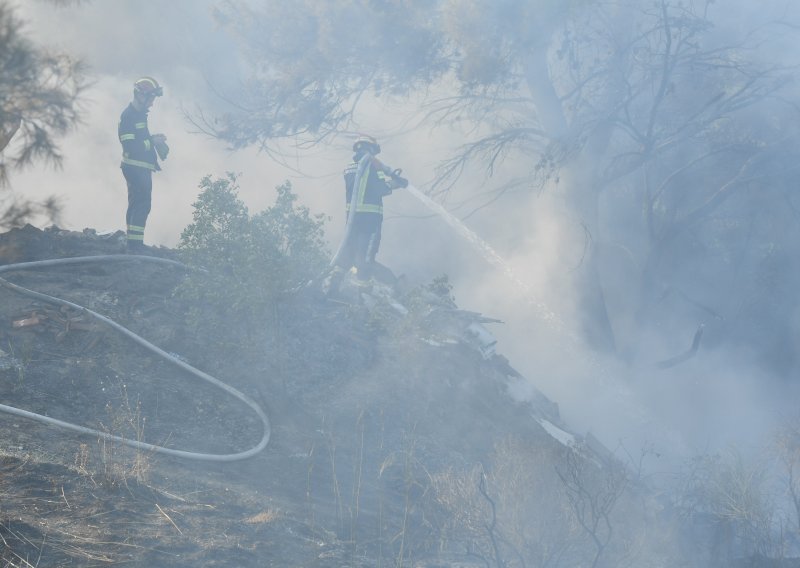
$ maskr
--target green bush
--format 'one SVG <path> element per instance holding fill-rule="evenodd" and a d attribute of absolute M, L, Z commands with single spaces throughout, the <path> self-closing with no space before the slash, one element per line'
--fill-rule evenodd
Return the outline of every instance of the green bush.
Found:
<path fill-rule="evenodd" d="M 294 289 L 321 273 L 328 261 L 323 232 L 322 215 L 313 216 L 307 208 L 296 203 L 297 199 L 288 181 L 277 188 L 277 198 L 273 206 L 252 216 L 238 196 L 237 177 L 229 172 L 225 177 L 216 179 L 206 176 L 200 182 L 200 193 L 194 205 L 193 222 L 182 231 L 179 248 L 186 264 L 203 270 L 193 271 L 177 290 L 177 295 L 189 304 L 188 323 L 197 331 L 223 327 L 227 331 L 238 330 L 242 333 L 228 334 L 230 342 L 238 342 L 257 326 L 259 330 L 274 322 L 275 306 Z"/>

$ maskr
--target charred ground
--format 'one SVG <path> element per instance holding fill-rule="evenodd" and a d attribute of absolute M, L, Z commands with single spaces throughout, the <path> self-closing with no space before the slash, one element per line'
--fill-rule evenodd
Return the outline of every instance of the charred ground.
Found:
<path fill-rule="evenodd" d="M 3 272 L 6 281 L 81 305 L 112 319 L 181 360 L 212 375 L 256 401 L 270 415 L 271 439 L 265 450 L 248 459 L 226 463 L 188 460 L 136 449 L 95 435 L 80 435 L 12 414 L 0 412 L 0 560 L 4 566 L 266 566 L 299 567 L 411 566 L 415 568 L 561 566 L 796 567 L 797 562 L 783 557 L 791 535 L 770 548 L 773 532 L 750 525 L 749 486 L 713 457 L 699 461 L 683 492 L 668 494 L 650 487 L 633 458 L 624 463 L 590 437 L 575 436 L 559 418 L 557 406 L 536 392 L 524 403 L 510 395 L 522 377 L 495 350 L 486 317 L 457 307 L 445 279 L 414 288 L 385 270 L 383 282 L 366 291 L 346 282 L 338 295 L 325 296 L 317 284 L 276 291 L 263 303 L 258 289 L 236 290 L 235 265 L 228 265 L 222 240 L 223 266 L 214 274 L 119 255 L 125 236 L 25 227 L 0 235 L 0 265 L 55 258 L 114 255 L 106 261 Z M 226 454 L 253 448 L 263 434 L 260 419 L 238 400 L 159 357 L 77 308 L 63 307 L 18 293 L 0 281 L 0 400 L 2 404 L 133 440 L 194 452 Z M 183 261 L 187 251 L 149 247 L 150 256 Z"/>
<path fill-rule="evenodd" d="M 564 449 L 535 422 L 530 405 L 514 403 L 504 390 L 515 373 L 501 357 L 486 355 L 453 338 L 421 336 L 417 327 L 385 305 L 366 306 L 327 300 L 302 290 L 286 296 L 262 331 L 213 329 L 198 334 L 185 327 L 188 306 L 172 293 L 184 276 L 183 271 L 132 260 L 104 264 L 20 271 L 3 275 L 16 284 L 83 305 L 112 319 L 252 397 L 268 411 L 274 429 L 270 445 L 255 458 L 226 464 L 187 461 L 143 452 L 88 436 L 80 436 L 15 416 L 0 414 L 4 432 L 0 465 L 0 532 L 4 563 L 14 566 L 98 566 L 118 563 L 140 566 L 373 566 L 381 562 L 432 566 L 443 558 L 443 540 L 431 481 L 437 473 L 487 463 L 498 441 L 512 436 L 549 453 Z M 0 387 L 4 404 L 134 439 L 192 451 L 223 453 L 245 450 L 260 439 L 260 421 L 237 401 L 158 358 L 121 335 L 74 311 L 0 289 Z M 119 253 L 120 236 L 27 227 L 0 236 L 0 257 L 3 264 L 51 258 Z M 175 250 L 153 249 L 150 254 L 176 258 Z M 557 422 L 555 407 L 539 408 Z"/>

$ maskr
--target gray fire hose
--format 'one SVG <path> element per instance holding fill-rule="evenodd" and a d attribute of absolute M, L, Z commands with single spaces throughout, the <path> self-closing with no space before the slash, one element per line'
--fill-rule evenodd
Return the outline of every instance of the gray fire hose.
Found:
<path fill-rule="evenodd" d="M 359 161 L 354 179 L 345 230 L 345 233 L 337 250 L 330 262 L 330 268 L 337 265 L 349 239 L 352 232 L 352 226 L 356 211 L 356 205 L 358 201 L 359 186 L 361 185 L 363 177 L 372 157 L 369 153 L 365 153 Z"/>
<path fill-rule="evenodd" d="M 248 450 L 230 454 L 211 454 L 172 449 L 125 438 L 63 421 L 14 407 L 0 404 L 0 411 L 79 433 L 121 443 L 137 449 L 194 460 L 226 462 L 241 460 L 254 456 L 267 446 L 271 433 L 269 418 L 256 402 L 236 389 L 180 360 L 110 319 L 83 306 L 58 298 L 27 289 L 0 278 L 0 285 L 21 294 L 50 303 L 70 307 L 78 310 L 125 335 L 140 345 L 193 375 L 210 383 L 226 392 L 250 407 L 260 417 L 263 427 L 263 436 L 257 445 Z M 187 268 L 184 264 L 173 260 L 137 255 L 99 255 L 97 256 L 76 257 L 10 264 L 0 266 L 0 273 L 5 272 L 80 263 L 103 263 L 111 261 L 126 261 L 135 260 Z"/>

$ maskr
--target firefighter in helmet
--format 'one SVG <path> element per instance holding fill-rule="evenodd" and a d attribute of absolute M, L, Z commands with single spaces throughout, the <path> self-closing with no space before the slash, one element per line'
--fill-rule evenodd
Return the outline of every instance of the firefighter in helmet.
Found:
<path fill-rule="evenodd" d="M 380 246 L 383 215 L 383 198 L 390 194 L 394 189 L 407 187 L 408 181 L 401 176 L 401 170 L 392 170 L 375 157 L 382 151 L 375 137 L 360 134 L 353 145 L 354 154 L 352 163 L 343 171 L 346 191 L 347 226 L 344 240 L 333 262 L 335 269 L 340 272 L 349 270 L 354 266 L 357 271 L 357 283 L 361 285 L 365 284 L 372 278 L 376 255 Z"/>
<path fill-rule="evenodd" d="M 147 124 L 148 113 L 155 99 L 163 95 L 163 89 L 154 78 L 145 76 L 135 81 L 132 100 L 122 113 L 118 128 L 118 134 L 123 150 L 121 169 L 127 185 L 128 197 L 128 204 L 126 216 L 127 234 L 127 252 L 136 254 L 144 249 L 144 234 L 146 221 L 151 209 L 152 173 L 160 170 L 159 161 L 166 159 L 169 151 L 164 134 L 151 134 Z"/>

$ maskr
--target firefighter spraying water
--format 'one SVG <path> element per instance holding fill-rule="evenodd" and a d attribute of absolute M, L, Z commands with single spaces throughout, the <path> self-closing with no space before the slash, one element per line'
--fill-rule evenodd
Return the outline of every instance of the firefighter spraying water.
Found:
<path fill-rule="evenodd" d="M 362 287 L 369 286 L 375 268 L 375 259 L 380 245 L 383 216 L 383 198 L 391 194 L 394 189 L 408 187 L 408 181 L 401 176 L 401 170 L 388 167 L 376 157 L 381 151 L 380 146 L 375 138 L 361 134 L 353 144 L 353 161 L 344 170 L 346 198 L 347 223 L 343 240 L 331 262 L 332 269 L 326 293 L 335 293 L 345 274 L 354 267 L 356 271 L 356 284 Z"/>

